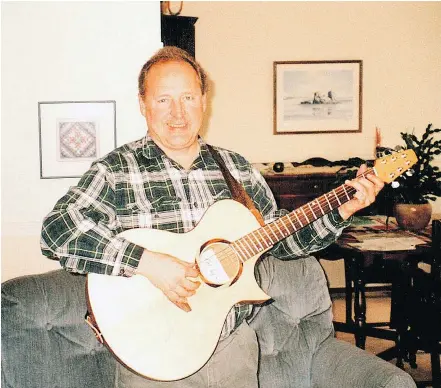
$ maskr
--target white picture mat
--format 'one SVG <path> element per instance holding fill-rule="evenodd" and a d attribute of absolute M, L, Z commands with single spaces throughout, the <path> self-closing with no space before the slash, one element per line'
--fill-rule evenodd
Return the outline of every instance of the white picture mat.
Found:
<path fill-rule="evenodd" d="M 59 152 L 58 135 L 58 122 L 63 120 L 68 121 L 91 121 L 96 122 L 98 140 L 97 159 L 116 148 L 115 107 L 115 101 L 97 102 L 71 102 L 49 103 L 43 102 L 39 103 L 40 125 L 40 139 L 41 177 L 46 178 L 69 177 L 79 177 L 87 171 L 91 165 L 92 159 L 64 160 L 60 160 L 58 153 Z"/>
<path fill-rule="evenodd" d="M 279 63 L 276 67 L 275 81 L 276 93 L 275 99 L 276 111 L 275 133 L 340 132 L 357 131 L 361 130 L 360 124 L 361 66 L 359 62 L 317 63 L 311 62 L 309 63 Z M 325 113 L 316 117 L 307 117 L 303 118 L 300 114 L 292 119 L 286 119 L 287 111 L 287 103 L 312 100 L 315 91 L 326 92 L 332 89 L 340 91 L 344 89 L 345 97 L 351 97 L 351 117 L 342 118 L 334 117 L 327 118 Z M 333 105 L 318 105 L 300 104 L 298 111 L 310 109 L 331 109 Z M 338 76 L 343 72 L 351 74 L 350 80 L 344 80 Z M 292 89 L 287 91 L 287 86 Z"/>

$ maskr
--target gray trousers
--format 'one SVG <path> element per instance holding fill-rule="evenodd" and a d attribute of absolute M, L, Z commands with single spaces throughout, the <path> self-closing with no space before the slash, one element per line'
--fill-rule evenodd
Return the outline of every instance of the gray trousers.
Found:
<path fill-rule="evenodd" d="M 190 376 L 181 380 L 169 382 L 165 382 L 149 380 L 134 374 L 119 364 L 117 367 L 115 388 L 199 388 L 244 387 L 257 388 L 258 384 L 257 380 L 258 348 L 255 332 L 244 321 L 232 334 L 222 341 L 219 342 L 212 356 L 202 369 Z"/>

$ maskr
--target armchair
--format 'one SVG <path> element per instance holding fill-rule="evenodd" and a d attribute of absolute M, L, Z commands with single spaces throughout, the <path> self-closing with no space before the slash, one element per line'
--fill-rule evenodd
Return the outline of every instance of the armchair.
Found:
<path fill-rule="evenodd" d="M 274 301 L 263 308 L 257 308 L 250 324 L 256 331 L 259 340 L 261 355 L 259 378 L 261 387 L 281 388 L 285 387 L 350 388 L 397 388 L 416 387 L 408 374 L 392 365 L 351 345 L 335 339 L 332 324 L 331 304 L 323 271 L 315 258 L 307 257 L 287 262 L 263 259 L 256 272 L 258 279 L 264 271 L 274 271 L 275 279 L 272 283 L 262 284 L 262 288 L 273 294 Z M 76 388 L 80 387 L 97 388 L 113 388 L 116 362 L 107 349 L 99 344 L 84 320 L 86 305 L 84 294 L 85 277 L 57 270 L 45 274 L 26 276 L 10 280 L 2 284 L 2 345 L 1 382 L 3 388 L 39 388 L 43 387 Z M 281 291 L 279 285 L 292 284 L 292 292 L 287 298 Z"/>

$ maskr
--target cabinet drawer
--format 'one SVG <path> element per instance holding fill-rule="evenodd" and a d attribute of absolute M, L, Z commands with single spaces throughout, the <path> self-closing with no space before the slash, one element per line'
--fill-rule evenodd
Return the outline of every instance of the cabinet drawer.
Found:
<path fill-rule="evenodd" d="M 286 194 L 286 195 L 277 196 L 275 197 L 278 207 L 284 209 L 291 211 L 300 207 L 308 202 L 312 201 L 316 197 L 312 197 L 303 195 L 290 195 Z"/>
<path fill-rule="evenodd" d="M 319 175 L 316 174 L 308 176 L 298 176 L 278 175 L 264 176 L 273 193 L 279 207 L 289 210 L 295 209 L 315 199 L 321 195 L 333 189 L 336 185 L 336 175 Z"/>
<path fill-rule="evenodd" d="M 269 186 L 275 195 L 292 194 L 320 195 L 325 191 L 328 186 L 328 184 L 320 180 L 298 179 L 294 179 L 290 180 L 279 180 L 281 181 L 274 180 L 268 181 Z"/>

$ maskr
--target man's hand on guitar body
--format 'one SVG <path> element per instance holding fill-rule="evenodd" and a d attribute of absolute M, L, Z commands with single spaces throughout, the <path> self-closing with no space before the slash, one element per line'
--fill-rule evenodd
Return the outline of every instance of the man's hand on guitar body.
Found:
<path fill-rule="evenodd" d="M 187 302 L 187 297 L 194 295 L 196 290 L 200 286 L 200 282 L 188 279 L 189 278 L 195 278 L 200 274 L 193 263 L 189 263 L 168 255 L 156 252 L 152 252 L 145 249 L 137 269 L 137 273 L 147 277 L 152 284 L 161 290 L 170 301 L 183 310 L 187 312 L 192 311 Z"/>
<path fill-rule="evenodd" d="M 372 204 L 378 194 L 384 186 L 384 184 L 382 180 L 373 174 L 368 174 L 363 177 L 359 177 L 351 181 L 346 181 L 345 184 L 352 187 L 357 190 L 353 198 L 339 207 L 339 212 L 343 219 L 347 219 L 356 212 Z M 367 167 L 364 163 L 357 172 L 357 176 L 367 171 Z"/>

